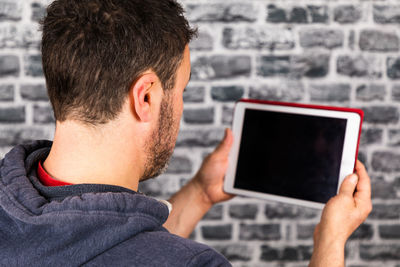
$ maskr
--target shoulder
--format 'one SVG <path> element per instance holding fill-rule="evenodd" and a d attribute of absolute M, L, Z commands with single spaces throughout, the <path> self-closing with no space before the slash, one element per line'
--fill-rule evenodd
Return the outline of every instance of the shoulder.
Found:
<path fill-rule="evenodd" d="M 107 266 L 111 264 L 122 266 L 231 266 L 231 264 L 219 253 L 213 249 L 203 244 L 171 234 L 166 231 L 154 231 L 150 232 L 143 232 L 119 244 L 99 255 L 90 262 L 87 266 Z"/>

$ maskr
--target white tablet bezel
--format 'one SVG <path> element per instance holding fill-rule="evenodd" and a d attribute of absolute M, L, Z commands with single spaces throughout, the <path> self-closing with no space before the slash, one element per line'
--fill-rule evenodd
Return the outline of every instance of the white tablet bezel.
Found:
<path fill-rule="evenodd" d="M 349 174 L 353 173 L 355 164 L 358 144 L 361 119 L 360 114 L 353 112 L 341 111 L 307 107 L 301 107 L 259 103 L 238 102 L 235 107 L 232 130 L 234 135 L 234 142 L 229 157 L 229 166 L 225 178 L 224 187 L 224 191 L 228 193 L 282 202 L 315 208 L 322 209 L 325 204 L 317 202 L 309 201 L 264 193 L 256 192 L 243 189 L 234 188 L 234 181 L 236 172 L 237 162 L 241 140 L 245 110 L 249 109 L 271 111 L 286 113 L 308 115 L 324 117 L 346 119 L 347 121 L 344 142 L 337 192 L 344 178 Z"/>

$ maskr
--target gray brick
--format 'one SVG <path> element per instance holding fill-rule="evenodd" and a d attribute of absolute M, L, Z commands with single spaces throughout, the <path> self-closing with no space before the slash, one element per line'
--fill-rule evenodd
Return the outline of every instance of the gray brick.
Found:
<path fill-rule="evenodd" d="M 258 211 L 258 206 L 255 204 L 234 204 L 229 207 L 229 214 L 231 218 L 240 219 L 255 219 L 257 215 Z"/>
<path fill-rule="evenodd" d="M 43 76 L 43 71 L 42 66 L 41 55 L 28 55 L 24 57 L 25 63 L 25 75 L 29 76 L 38 77 Z"/>
<path fill-rule="evenodd" d="M 307 7 L 309 11 L 309 13 L 311 17 L 311 22 L 314 23 L 324 23 L 328 22 L 329 18 L 328 14 L 328 10 L 327 6 L 320 6 L 312 5 L 308 5 Z"/>
<path fill-rule="evenodd" d="M 400 239 L 400 225 L 398 224 L 394 224 L 396 225 L 379 225 L 379 234 L 381 238 L 386 239 Z"/>
<path fill-rule="evenodd" d="M 310 92 L 310 97 L 312 101 L 326 101 L 330 102 L 335 101 L 349 101 L 350 99 L 351 87 L 349 84 L 326 84 L 328 85 L 322 84 L 311 84 L 309 92 Z"/>
<path fill-rule="evenodd" d="M 223 206 L 221 205 L 214 205 L 205 215 L 203 218 L 203 220 L 222 220 L 223 216 Z"/>
<path fill-rule="evenodd" d="M 359 86 L 358 86 L 356 90 L 356 99 L 358 100 L 365 101 L 369 101 L 378 100 L 382 101 L 385 99 L 387 92 L 386 93 L 386 88 L 384 84 L 363 84 Z"/>
<path fill-rule="evenodd" d="M 276 23 L 287 22 L 286 13 L 285 9 L 277 7 L 277 6 L 271 4 L 267 6 L 267 10 L 268 14 L 267 19 L 268 22 Z"/>
<path fill-rule="evenodd" d="M 357 228 L 349 238 L 349 240 L 370 240 L 373 236 L 373 229 L 372 225 L 368 224 L 362 224 Z"/>
<path fill-rule="evenodd" d="M 400 260 L 400 245 L 396 244 L 380 244 L 376 245 L 372 244 L 374 245 L 360 245 L 359 249 L 360 251 L 360 258 L 364 260 L 377 260 L 381 261 L 388 260 Z"/>
<path fill-rule="evenodd" d="M 400 23 L 400 5 L 374 5 L 373 12 L 373 17 L 375 22 L 384 24 L 387 23 Z"/>
<path fill-rule="evenodd" d="M 217 145 L 222 139 L 224 135 L 224 131 L 221 129 L 199 129 L 195 130 L 184 130 L 180 131 L 177 141 L 177 146 L 180 147 L 184 146 L 187 147 L 213 147 Z"/>
<path fill-rule="evenodd" d="M 0 78 L 2 77 L 11 76 L 15 76 L 15 77 L 19 76 L 20 72 L 20 67 L 19 60 L 17 56 L 7 55 L 5 56 L 0 56 Z"/>
<path fill-rule="evenodd" d="M 389 172 L 393 172 L 400 171 L 400 154 L 395 153 L 386 151 L 378 151 L 373 153 L 372 162 L 372 166 L 374 170 L 378 171 Z"/>
<path fill-rule="evenodd" d="M 301 261 L 310 260 L 312 253 L 312 246 L 308 246 L 302 245 L 296 247 L 292 246 L 275 248 L 268 245 L 261 245 L 261 253 L 260 260 L 268 262 L 273 261 L 283 261 L 288 262 L 297 261 Z"/>
<path fill-rule="evenodd" d="M 380 78 L 382 75 L 382 64 L 381 60 L 377 57 L 372 55 L 342 55 L 337 58 L 337 73 L 348 76 L 353 77 L 353 76 L 357 77 L 361 77 Z"/>
<path fill-rule="evenodd" d="M 37 25 L 29 25 L 23 24 L 18 27 L 14 24 L 0 24 L 0 48 L 34 48 L 39 49 L 41 37 Z"/>
<path fill-rule="evenodd" d="M 372 192 L 371 193 L 373 199 L 396 199 L 397 196 L 395 183 L 391 183 L 384 180 L 383 177 L 373 177 L 372 175 L 371 180 L 372 180 L 371 187 Z"/>
<path fill-rule="evenodd" d="M 311 224 L 297 224 L 297 239 L 302 240 L 306 240 L 311 239 L 313 238 L 313 234 L 316 226 L 317 225 L 313 223 Z"/>
<path fill-rule="evenodd" d="M 226 225 L 206 226 L 202 226 L 201 228 L 202 234 L 204 239 L 211 240 L 230 240 L 232 237 L 232 225 L 230 224 L 226 224 Z"/>
<path fill-rule="evenodd" d="M 230 107 L 224 106 L 223 105 L 222 116 L 222 124 L 229 125 L 231 125 L 233 121 L 233 117 L 234 109 Z"/>
<path fill-rule="evenodd" d="M 215 108 L 212 107 L 208 108 L 203 108 L 189 109 L 185 109 L 183 113 L 183 118 L 186 123 L 193 124 L 212 124 L 214 121 L 214 109 Z"/>
<path fill-rule="evenodd" d="M 156 179 L 150 179 L 139 183 L 139 192 L 143 193 L 148 196 L 151 197 L 163 199 L 169 199 L 176 191 L 175 187 L 173 185 L 173 181 L 170 179 L 175 179 L 167 176 L 162 175 Z"/>
<path fill-rule="evenodd" d="M 289 76 L 291 71 L 291 63 L 290 56 L 263 56 L 258 60 L 259 65 L 257 70 L 257 74 L 265 77 L 282 76 Z"/>
<path fill-rule="evenodd" d="M 197 80 L 219 79 L 228 78 L 236 78 L 239 76 L 244 76 L 248 77 L 250 75 L 251 67 L 251 60 L 249 56 L 225 56 L 217 55 L 212 57 L 200 57 L 195 60 L 192 64 L 192 79 Z"/>
<path fill-rule="evenodd" d="M 249 97 L 255 99 L 277 101 L 287 101 L 292 102 L 301 100 L 303 98 L 305 90 L 303 84 L 298 82 L 281 82 L 275 85 L 273 84 L 262 84 L 250 87 Z"/>
<path fill-rule="evenodd" d="M 307 15 L 307 11 L 305 8 L 301 7 L 295 7 L 290 11 L 289 16 L 289 21 L 287 22 L 294 23 L 307 23 L 308 21 Z"/>
<path fill-rule="evenodd" d="M 220 246 L 220 245 L 214 247 L 214 248 L 227 258 L 229 262 L 236 261 L 250 261 L 252 257 L 253 253 L 253 251 L 249 246 L 241 244 L 230 244 L 228 245 L 224 245 Z"/>
<path fill-rule="evenodd" d="M 244 93 L 244 87 L 242 86 L 213 86 L 211 90 L 211 95 L 212 99 L 216 101 L 229 102 L 233 102 L 238 100 L 242 98 Z"/>
<path fill-rule="evenodd" d="M 0 122 L 3 123 L 21 123 L 25 122 L 25 107 L 21 106 L 17 106 L 19 107 L 0 107 Z"/>
<path fill-rule="evenodd" d="M 400 79 L 400 57 L 394 58 L 396 57 L 388 57 L 386 64 L 387 64 L 387 76 L 392 79 Z"/>
<path fill-rule="evenodd" d="M 302 77 L 317 78 L 326 76 L 329 70 L 329 65 L 330 55 L 328 54 L 317 52 L 307 53 L 293 57 L 292 65 L 293 75 L 295 77 Z"/>
<path fill-rule="evenodd" d="M 275 203 L 277 204 L 267 204 L 265 207 L 265 216 L 269 219 L 309 219 L 317 217 L 320 213 L 314 209 L 291 205 L 279 203 Z"/>
<path fill-rule="evenodd" d="M 242 21 L 251 22 L 257 19 L 258 10 L 254 6 L 250 4 L 231 4 L 211 4 L 187 5 L 186 12 L 187 10 L 187 17 L 190 21 L 197 22 L 216 22 L 214 21 L 223 22 L 235 22 Z"/>
<path fill-rule="evenodd" d="M 0 85 L 0 101 L 13 101 L 14 99 L 14 93 L 15 89 L 14 85 L 8 84 L 4 84 L 6 85 Z"/>
<path fill-rule="evenodd" d="M 372 106 L 368 107 L 362 108 L 365 114 L 364 121 L 370 123 L 381 123 L 385 124 L 392 123 L 397 123 L 399 120 L 399 112 L 397 107 L 391 106 Z"/>
<path fill-rule="evenodd" d="M 20 129 L 14 128 L 16 127 L 10 128 L 8 128 L 0 130 L 0 146 L 14 146 L 18 144 L 32 142 L 30 141 L 50 138 L 44 128 L 27 127 L 25 126 L 24 128 Z"/>
<path fill-rule="evenodd" d="M 283 29 L 260 27 L 253 26 L 251 27 L 247 27 L 235 28 L 229 27 L 224 29 L 223 34 L 223 44 L 226 48 L 233 49 L 258 49 L 281 50 L 286 50 L 294 48 L 295 44 L 294 35 L 292 29 Z"/>
<path fill-rule="evenodd" d="M 382 143 L 383 134 L 383 130 L 381 129 L 376 128 L 372 128 L 370 129 L 364 129 L 362 130 L 360 144 L 363 145 L 378 144 Z"/>
<path fill-rule="evenodd" d="M 202 86 L 190 86 L 188 87 L 187 87 L 183 94 L 183 100 L 186 104 L 188 102 L 197 103 L 204 102 L 205 92 L 205 88 Z"/>
<path fill-rule="evenodd" d="M 4 0 L 0 1 L 0 22 L 9 20 L 13 21 L 17 21 L 21 20 L 22 9 L 21 6 L 21 2 L 17 1 L 9 0 Z"/>
<path fill-rule="evenodd" d="M 353 23 L 357 22 L 361 19 L 362 15 L 362 12 L 360 6 L 346 5 L 341 5 L 334 8 L 334 20 L 340 23 Z"/>
<path fill-rule="evenodd" d="M 314 47 L 325 47 L 323 48 L 331 49 L 343 46 L 344 38 L 344 34 L 342 30 L 327 29 L 321 28 L 316 29 L 304 29 L 300 31 L 300 45 L 307 48 Z"/>
<path fill-rule="evenodd" d="M 400 101 L 400 84 L 398 85 L 394 85 L 392 88 L 392 100 L 396 101 Z"/>
<path fill-rule="evenodd" d="M 377 30 L 362 30 L 360 33 L 359 45 L 361 50 L 368 51 L 384 52 L 399 51 L 399 38 L 395 32 L 385 32 Z"/>
<path fill-rule="evenodd" d="M 208 32 L 203 31 L 199 31 L 197 38 L 190 42 L 190 48 L 191 50 L 204 51 L 208 51 L 213 49 L 214 43 L 214 39 L 213 35 Z"/>
<path fill-rule="evenodd" d="M 192 163 L 190 159 L 184 156 L 180 156 L 174 155 L 169 162 L 167 171 L 166 172 L 166 173 L 171 174 L 187 174 L 192 172 Z"/>
<path fill-rule="evenodd" d="M 22 98 L 26 100 L 39 101 L 49 101 L 49 99 L 47 93 L 47 89 L 45 85 L 43 84 L 22 84 L 20 88 L 20 93 Z"/>
<path fill-rule="evenodd" d="M 392 129 L 388 131 L 389 142 L 388 140 L 389 145 L 394 146 L 400 146 L 400 130 L 396 129 Z"/>
<path fill-rule="evenodd" d="M 292 56 L 262 56 L 258 59 L 258 63 L 257 74 L 261 76 L 268 77 L 284 77 L 295 78 L 308 77 L 313 78 L 322 77 L 326 76 L 329 70 L 329 60 L 330 56 L 327 54 L 317 52 L 312 54 L 307 54 Z"/>
<path fill-rule="evenodd" d="M 248 241 L 255 240 L 280 240 L 281 238 L 280 229 L 280 225 L 278 224 L 240 224 L 240 232 L 239 239 Z"/>
<path fill-rule="evenodd" d="M 382 220 L 389 219 L 400 219 L 400 204 L 373 204 L 373 209 L 369 216 L 370 219 L 378 219 Z"/>
<path fill-rule="evenodd" d="M 35 2 L 31 4 L 32 15 L 31 18 L 32 20 L 37 22 L 39 21 L 45 16 L 46 12 L 46 7 L 39 3 Z"/>
<path fill-rule="evenodd" d="M 54 123 L 55 121 L 52 107 L 48 105 L 49 106 L 43 106 L 35 105 L 33 109 L 34 109 L 33 114 L 33 119 L 35 123 L 41 124 Z"/>

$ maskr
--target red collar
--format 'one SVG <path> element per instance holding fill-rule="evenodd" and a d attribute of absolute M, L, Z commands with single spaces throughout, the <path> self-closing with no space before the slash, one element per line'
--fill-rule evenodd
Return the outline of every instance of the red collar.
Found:
<path fill-rule="evenodd" d="M 38 173 L 38 177 L 40 181 L 43 185 L 52 187 L 53 186 L 61 186 L 72 185 L 72 184 L 60 181 L 53 178 L 45 171 L 42 165 L 42 162 L 40 161 L 39 160 L 37 172 Z"/>

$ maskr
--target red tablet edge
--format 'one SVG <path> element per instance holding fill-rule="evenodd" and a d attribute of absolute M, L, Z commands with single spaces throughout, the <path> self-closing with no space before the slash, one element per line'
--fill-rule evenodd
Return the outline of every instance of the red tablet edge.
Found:
<path fill-rule="evenodd" d="M 338 111 L 356 113 L 360 116 L 360 125 L 357 144 L 356 151 L 356 159 L 353 172 L 357 171 L 356 170 L 356 165 L 358 157 L 360 141 L 362 128 L 363 118 L 364 120 L 364 114 L 363 110 L 354 108 L 337 107 L 333 106 L 327 106 L 311 104 L 294 103 L 288 102 L 270 101 L 266 100 L 246 99 L 241 99 L 237 102 L 242 102 L 260 104 L 265 104 L 281 106 L 297 107 L 302 108 L 308 108 L 326 110 Z"/>

